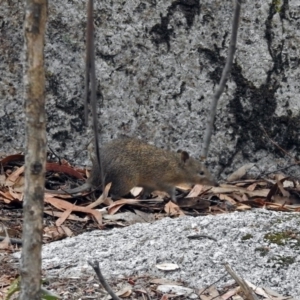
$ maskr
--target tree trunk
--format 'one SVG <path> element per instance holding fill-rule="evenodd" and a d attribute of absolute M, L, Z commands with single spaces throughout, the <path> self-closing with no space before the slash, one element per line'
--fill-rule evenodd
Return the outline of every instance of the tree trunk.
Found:
<path fill-rule="evenodd" d="M 25 10 L 24 32 L 25 50 L 24 77 L 25 119 L 26 141 L 25 166 L 25 191 L 23 207 L 24 213 L 23 233 L 22 240 L 23 244 L 21 262 L 21 290 L 20 299 L 27 300 L 41 299 L 40 293 L 41 271 L 41 255 L 43 220 L 43 208 L 46 154 L 46 126 L 45 103 L 45 85 L 44 62 L 44 38 L 47 15 L 47 0 L 27 0 Z"/>

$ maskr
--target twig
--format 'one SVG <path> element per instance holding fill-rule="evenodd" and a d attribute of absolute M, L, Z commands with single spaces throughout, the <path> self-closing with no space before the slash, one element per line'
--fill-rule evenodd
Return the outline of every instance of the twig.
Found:
<path fill-rule="evenodd" d="M 258 298 L 254 292 L 252 290 L 247 284 L 244 280 L 244 279 L 240 277 L 233 271 L 229 265 L 229 264 L 226 263 L 225 266 L 226 271 L 228 272 L 239 285 L 244 293 L 247 300 L 258 300 Z"/>
<path fill-rule="evenodd" d="M 85 119 L 86 125 L 88 122 L 88 92 L 90 86 L 91 94 L 91 105 L 93 126 L 94 140 L 96 160 L 92 162 L 97 164 L 100 170 L 101 179 L 102 183 L 102 190 L 105 186 L 105 183 L 101 156 L 99 144 L 99 140 L 97 131 L 98 127 L 97 111 L 96 98 L 96 82 L 95 59 L 94 34 L 93 6 L 93 0 L 88 0 L 87 9 L 87 20 L 86 43 L 86 67 L 85 90 Z"/>
<path fill-rule="evenodd" d="M 193 239 L 191 240 L 197 239 L 201 239 L 206 238 L 214 241 L 217 242 L 217 239 L 214 238 L 210 236 L 206 235 L 190 235 L 192 236 L 187 236 L 188 239 Z"/>
<path fill-rule="evenodd" d="M 103 287 L 109 294 L 112 298 L 114 300 L 121 300 L 112 290 L 111 288 L 105 280 L 100 270 L 99 263 L 100 262 L 95 261 L 93 262 L 89 260 L 88 259 L 88 264 L 92 267 L 97 275 L 98 278 L 100 282 Z"/>
<path fill-rule="evenodd" d="M 48 147 L 50 151 L 58 160 L 59 161 L 59 165 L 61 165 L 62 164 L 60 156 L 58 156 L 52 148 L 48 145 Z"/>
<path fill-rule="evenodd" d="M 297 165 L 300 163 L 294 163 L 292 164 L 291 164 L 287 166 L 280 168 L 277 169 L 273 171 L 266 172 L 262 172 L 261 175 L 260 175 L 255 178 L 260 178 L 262 175 L 266 175 L 265 176 L 270 174 L 274 174 L 280 171 L 282 171 Z"/>
<path fill-rule="evenodd" d="M 207 157 L 208 150 L 211 139 L 212 131 L 216 113 L 216 109 L 218 101 L 225 87 L 226 81 L 227 83 L 228 76 L 231 70 L 233 59 L 235 53 L 236 47 L 237 34 L 238 30 L 240 14 L 241 4 L 241 0 L 236 0 L 235 8 L 234 13 L 232 25 L 232 33 L 227 57 L 226 64 L 223 70 L 218 89 L 216 91 L 213 96 L 210 109 L 210 115 L 208 116 L 207 125 L 203 141 L 203 146 L 201 154 L 201 158 L 203 159 Z"/>
<path fill-rule="evenodd" d="M 208 286 L 202 291 L 201 292 L 199 295 L 199 296 L 203 294 L 205 294 L 203 293 L 218 282 L 220 281 L 228 275 L 226 274 L 225 274 L 222 276 L 217 280 Z"/>

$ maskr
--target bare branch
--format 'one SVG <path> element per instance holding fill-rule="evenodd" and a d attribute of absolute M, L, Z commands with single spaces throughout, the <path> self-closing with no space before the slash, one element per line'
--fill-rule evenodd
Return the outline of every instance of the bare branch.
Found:
<path fill-rule="evenodd" d="M 96 102 L 96 83 L 95 60 L 94 33 L 93 10 L 93 0 L 88 0 L 87 11 L 87 19 L 86 42 L 86 69 L 85 92 L 85 115 L 86 125 L 88 122 L 88 92 L 90 86 L 91 92 L 91 106 L 93 121 L 94 142 L 96 159 L 93 159 L 93 164 L 97 164 L 100 170 L 102 183 L 102 189 L 105 189 L 104 177 L 101 158 L 100 151 L 98 134 L 97 129 L 98 131 L 97 107 Z"/>
<path fill-rule="evenodd" d="M 110 286 L 108 285 L 103 276 L 100 270 L 99 263 L 100 262 L 94 261 L 95 262 L 89 261 L 88 262 L 88 263 L 94 270 L 97 275 L 99 280 L 101 284 L 104 288 L 109 294 L 112 298 L 114 300 L 121 300 L 112 290 Z"/>
<path fill-rule="evenodd" d="M 236 4 L 235 7 L 233 20 L 232 25 L 232 32 L 230 44 L 228 51 L 228 55 L 225 67 L 224 67 L 218 88 L 214 94 L 211 104 L 210 111 L 210 115 L 208 116 L 206 129 L 203 142 L 203 146 L 201 154 L 201 158 L 204 159 L 207 157 L 208 150 L 211 139 L 212 131 L 216 113 L 217 104 L 220 97 L 224 90 L 226 82 L 227 82 L 228 76 L 231 70 L 233 60 L 236 48 L 237 35 L 239 23 L 241 4 L 241 0 L 236 0 Z"/>
<path fill-rule="evenodd" d="M 86 38 L 86 56 L 85 77 L 85 94 L 84 111 L 85 121 L 86 127 L 88 124 L 88 104 L 89 96 L 90 78 L 90 74 L 92 55 L 91 50 L 92 52 L 93 34 L 94 34 L 93 27 L 93 2 L 92 4 L 90 0 L 88 0 L 87 9 L 87 17 Z"/>
<path fill-rule="evenodd" d="M 254 292 L 252 290 L 247 284 L 244 279 L 239 277 L 231 268 L 229 265 L 230 264 L 225 264 L 225 267 L 227 271 L 239 285 L 243 291 L 247 300 L 258 300 L 258 298 Z"/>

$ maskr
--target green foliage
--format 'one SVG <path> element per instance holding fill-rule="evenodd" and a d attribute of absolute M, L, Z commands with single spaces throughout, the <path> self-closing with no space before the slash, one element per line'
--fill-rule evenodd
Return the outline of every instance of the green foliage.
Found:
<path fill-rule="evenodd" d="M 52 292 L 42 287 L 41 288 L 42 296 L 42 300 L 57 300 L 62 299 L 59 296 Z"/>
<path fill-rule="evenodd" d="M 276 7 L 275 8 L 275 11 L 278 13 L 280 13 L 282 5 L 281 0 L 272 0 L 272 6 Z"/>
<path fill-rule="evenodd" d="M 7 300 L 11 299 L 12 295 L 20 291 L 20 277 L 16 279 L 15 279 L 10 286 L 7 294 L 5 300 Z M 41 288 L 42 295 L 41 298 L 43 300 L 59 300 L 60 298 L 59 296 L 50 291 L 42 287 Z"/>
<path fill-rule="evenodd" d="M 269 262 L 273 261 L 274 262 L 278 265 L 278 264 L 283 267 L 286 267 L 294 263 L 295 261 L 295 257 L 289 256 L 283 256 L 279 255 L 277 256 L 276 256 L 270 259 Z M 273 266 L 276 267 L 276 265 Z"/>
<path fill-rule="evenodd" d="M 282 231 L 284 232 L 279 232 L 269 233 L 265 234 L 264 239 L 270 242 L 271 243 L 276 244 L 281 246 L 286 244 L 288 241 L 293 240 L 296 242 L 295 247 L 300 246 L 300 238 L 297 234 L 290 231 Z"/>
<path fill-rule="evenodd" d="M 251 234 L 247 234 L 240 239 L 243 241 L 245 241 L 253 238 L 253 235 Z"/>
<path fill-rule="evenodd" d="M 12 295 L 20 290 L 20 277 L 16 279 L 15 279 L 10 286 L 7 293 L 5 300 L 9 300 Z"/>

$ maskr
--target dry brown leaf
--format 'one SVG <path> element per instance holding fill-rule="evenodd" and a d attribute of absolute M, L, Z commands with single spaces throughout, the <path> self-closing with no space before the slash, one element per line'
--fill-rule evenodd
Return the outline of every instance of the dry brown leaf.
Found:
<path fill-rule="evenodd" d="M 64 212 L 49 210 L 44 210 L 44 214 L 45 213 L 51 216 L 58 217 L 58 218 L 62 216 L 64 213 Z M 82 218 L 78 217 L 77 215 L 71 214 L 68 216 L 69 221 L 70 220 L 78 221 L 82 222 L 86 222 L 88 219 L 88 217 Z"/>
<path fill-rule="evenodd" d="M 249 163 L 247 164 L 246 164 L 241 167 L 230 175 L 228 176 L 227 181 L 230 182 L 238 180 L 242 178 L 247 172 L 250 169 L 256 164 L 252 163 Z"/>
<path fill-rule="evenodd" d="M 237 294 L 240 289 L 239 285 L 238 287 L 236 287 L 232 289 L 231 289 L 221 296 L 221 299 L 223 300 L 232 299 L 231 297 Z"/>
<path fill-rule="evenodd" d="M 149 294 L 147 290 L 145 288 L 139 287 L 140 288 L 136 288 L 134 289 L 136 294 L 140 294 L 144 296 L 145 294 L 146 298 L 145 296 L 143 299 L 147 299 L 147 296 Z M 127 282 L 133 285 L 135 285 L 134 281 L 133 283 L 130 283 L 130 281 Z"/>
<path fill-rule="evenodd" d="M 274 177 L 274 178 L 276 181 L 280 181 L 286 178 L 287 178 L 287 176 L 281 173 L 276 173 Z"/>
<path fill-rule="evenodd" d="M 135 187 L 131 189 L 130 192 L 134 197 L 136 197 L 141 194 L 141 193 L 143 189 L 142 187 Z"/>
<path fill-rule="evenodd" d="M 181 210 L 179 206 L 175 204 L 171 201 L 169 201 L 166 205 L 165 203 L 164 210 L 168 215 L 173 216 L 183 216 L 185 215 L 183 211 Z"/>
<path fill-rule="evenodd" d="M 212 285 L 208 288 L 203 288 L 199 290 L 198 294 L 201 300 L 221 300 L 223 299 L 219 296 L 219 292 L 217 290 L 215 286 Z"/>
<path fill-rule="evenodd" d="M 245 281 L 247 284 L 255 293 L 256 294 L 263 297 L 268 300 L 294 300 L 296 299 L 291 296 L 283 296 L 278 293 L 274 291 L 269 288 L 265 287 L 261 288 L 257 286 L 246 280 Z"/>
<path fill-rule="evenodd" d="M 155 201 L 156 200 L 165 201 L 162 199 L 167 198 L 169 198 L 169 194 L 163 191 L 156 191 L 158 190 L 154 191 L 151 193 L 154 198 L 155 196 Z M 153 201 L 154 199 L 150 199 Z"/>
<path fill-rule="evenodd" d="M 190 190 L 192 187 L 192 185 L 187 183 L 185 184 L 186 183 L 182 183 L 184 184 L 176 185 L 176 189 L 177 188 L 181 190 Z"/>
<path fill-rule="evenodd" d="M 48 191 L 45 191 L 44 196 L 47 197 L 45 196 L 49 197 L 58 198 L 69 199 L 73 197 L 71 194 L 55 194 L 50 192 L 50 190 L 46 190 Z"/>
<path fill-rule="evenodd" d="M 63 225 L 59 227 L 61 227 L 61 228 L 65 233 L 68 237 L 74 236 L 74 232 L 73 234 L 72 230 L 70 230 L 67 226 Z"/>
<path fill-rule="evenodd" d="M 230 182 L 230 184 L 233 184 L 237 186 L 248 186 L 253 183 L 258 183 L 259 181 L 255 179 L 246 179 L 242 180 L 238 180 L 233 182 Z"/>
<path fill-rule="evenodd" d="M 268 186 L 268 182 L 264 180 L 262 181 L 258 181 L 257 184 L 258 185 L 262 187 L 266 186 L 267 184 Z"/>
<path fill-rule="evenodd" d="M 128 298 L 132 293 L 132 287 L 130 286 L 125 286 L 127 287 L 123 287 L 120 291 L 116 292 L 116 295 L 121 297 L 124 298 Z"/>
<path fill-rule="evenodd" d="M 14 191 L 10 186 L 9 188 L 9 192 L 14 198 L 15 199 L 19 199 L 17 200 L 23 201 L 24 194 L 22 193 L 18 193 Z"/>
<path fill-rule="evenodd" d="M 24 173 L 25 167 L 26 166 L 21 166 L 23 167 L 19 167 L 18 169 L 8 176 L 6 180 L 5 185 L 9 187 L 14 185 L 19 176 L 23 173 Z"/>
<path fill-rule="evenodd" d="M 236 205 L 236 201 L 231 197 L 225 194 L 219 194 L 218 196 L 220 200 L 225 200 L 231 203 L 231 204 Z"/>
<path fill-rule="evenodd" d="M 186 198 L 190 198 L 197 197 L 202 191 L 203 193 L 204 187 L 204 186 L 199 184 L 196 184 L 189 193 L 186 197 Z"/>
<path fill-rule="evenodd" d="M 256 182 L 252 184 L 247 187 L 247 190 L 250 191 L 254 191 L 257 185 L 257 182 Z"/>
<path fill-rule="evenodd" d="M 113 215 L 117 213 L 115 212 L 118 212 L 120 208 L 122 208 L 125 204 L 126 203 L 122 203 L 118 204 L 114 203 L 108 207 L 107 212 L 109 215 Z"/>
<path fill-rule="evenodd" d="M 289 192 L 284 189 L 283 185 L 283 181 L 278 181 L 277 184 L 280 191 L 284 197 L 289 198 L 290 194 Z"/>
<path fill-rule="evenodd" d="M 68 209 L 64 211 L 60 217 L 56 220 L 55 225 L 57 226 L 61 226 L 63 223 L 69 216 L 71 214 L 73 210 L 72 209 Z"/>
<path fill-rule="evenodd" d="M 63 164 L 55 163 L 46 163 L 46 170 L 48 171 L 52 171 L 66 174 L 74 177 L 78 179 L 84 179 L 83 175 L 79 172 L 73 168 L 72 168 L 65 160 Z"/>
<path fill-rule="evenodd" d="M 90 208 L 74 205 L 64 200 L 60 199 L 50 196 L 47 194 L 45 194 L 44 201 L 52 205 L 58 209 L 63 210 L 69 210 L 82 212 L 87 213 L 93 215 L 97 222 L 101 225 L 102 223 L 102 214 L 98 211 Z"/>
<path fill-rule="evenodd" d="M 232 193 L 231 196 L 232 198 L 240 202 L 243 202 L 244 201 L 242 197 L 243 196 L 238 195 L 240 194 Z"/>
<path fill-rule="evenodd" d="M 222 186 L 218 187 L 214 187 L 210 190 L 215 194 L 236 193 L 242 194 L 246 194 L 251 197 L 267 197 L 270 191 L 270 189 L 263 189 L 251 191 L 249 191 L 245 188 L 241 187 L 237 187 L 235 186 L 222 184 Z"/>
<path fill-rule="evenodd" d="M 140 200 L 134 199 L 119 199 L 121 200 L 113 201 L 115 202 L 108 207 L 108 212 L 109 214 L 113 214 L 117 212 L 120 208 L 126 204 L 133 204 L 140 203 Z"/>
<path fill-rule="evenodd" d="M 7 235 L 0 243 L 0 249 L 2 250 L 6 250 L 11 249 L 11 244 L 10 239 Z"/>
<path fill-rule="evenodd" d="M 243 204 L 238 204 L 236 208 L 239 212 L 240 211 L 251 210 L 251 206 L 250 206 Z"/>
<path fill-rule="evenodd" d="M 112 198 L 108 198 L 108 193 L 110 189 L 111 185 L 111 182 L 106 185 L 104 190 L 100 197 L 94 202 L 88 205 L 87 207 L 89 208 L 93 208 L 101 204 L 111 205 L 114 202 L 110 199 Z"/>
<path fill-rule="evenodd" d="M 24 161 L 24 155 L 22 154 L 13 154 L 15 155 L 10 155 L 2 159 L 0 162 L 1 165 L 4 166 L 8 163 L 10 162 L 17 161 Z"/>
<path fill-rule="evenodd" d="M 13 278 L 12 278 L 10 274 L 4 274 L 0 276 L 1 287 L 0 291 L 0 296 L 4 295 L 1 292 L 3 292 L 3 289 L 1 288 L 5 287 L 10 286 L 12 282 L 15 279 Z M 2 298 L 0 298 L 1 299 L 5 299 L 4 297 Z"/>
<path fill-rule="evenodd" d="M 19 193 L 23 193 L 24 192 L 25 182 L 25 177 L 23 176 L 19 176 L 16 180 L 14 185 L 12 186 L 14 191 Z"/>
<path fill-rule="evenodd" d="M 272 209 L 278 211 L 294 211 L 294 207 L 292 206 L 279 204 L 271 202 L 265 202 L 265 206 L 269 209 Z"/>
<path fill-rule="evenodd" d="M 244 201 L 248 201 L 248 198 L 246 194 L 243 194 L 242 197 L 243 202 Z"/>
<path fill-rule="evenodd" d="M 14 200 L 14 198 L 10 193 L 9 191 L 4 191 L 6 192 L 0 191 L 0 197 L 3 199 L 5 203 L 9 203 Z"/>
<path fill-rule="evenodd" d="M 46 227 L 44 228 L 44 232 L 43 237 L 45 238 L 49 238 L 54 240 L 58 240 L 66 237 L 67 236 L 65 231 L 60 227 L 54 226 L 50 226 L 52 227 Z"/>
<path fill-rule="evenodd" d="M 157 264 L 156 266 L 159 270 L 168 271 L 173 271 L 179 269 L 179 266 L 177 264 L 169 263 L 160 263 L 162 264 Z"/>

